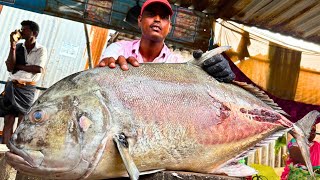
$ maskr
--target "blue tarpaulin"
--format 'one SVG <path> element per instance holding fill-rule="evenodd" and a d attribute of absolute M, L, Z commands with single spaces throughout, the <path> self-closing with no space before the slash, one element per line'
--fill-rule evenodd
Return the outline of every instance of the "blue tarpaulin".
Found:
<path fill-rule="evenodd" d="M 44 10 L 46 6 L 46 0 L 0 0 L 0 4 L 13 7 L 30 11 L 40 13 L 44 13 Z"/>

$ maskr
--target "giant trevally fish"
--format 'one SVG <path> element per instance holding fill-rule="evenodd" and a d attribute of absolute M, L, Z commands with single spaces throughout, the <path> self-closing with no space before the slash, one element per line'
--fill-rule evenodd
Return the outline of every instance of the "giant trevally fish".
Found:
<path fill-rule="evenodd" d="M 250 86 L 221 83 L 209 75 L 194 61 L 193 63 L 169 64 L 142 64 L 136 68 L 132 68 L 128 71 L 123 71 L 119 68 L 112 69 L 106 68 L 97 68 L 76 73 L 63 79 L 52 86 L 36 100 L 22 122 L 16 130 L 9 143 L 10 152 L 5 153 L 8 163 L 21 172 L 35 176 L 57 179 L 104 179 L 118 177 L 129 176 L 133 179 L 138 179 L 139 175 L 145 173 L 150 173 L 161 170 L 192 171 L 190 172 L 225 174 L 232 176 L 244 176 L 254 172 L 238 170 L 245 167 L 234 163 L 254 148 L 287 131 L 292 130 L 300 145 L 309 168 L 311 167 L 305 138 L 308 134 L 308 130 L 319 115 L 317 111 L 311 112 L 297 124 L 293 124 L 275 108 L 269 105 L 272 101 L 259 91 L 252 93 L 248 92 Z"/>

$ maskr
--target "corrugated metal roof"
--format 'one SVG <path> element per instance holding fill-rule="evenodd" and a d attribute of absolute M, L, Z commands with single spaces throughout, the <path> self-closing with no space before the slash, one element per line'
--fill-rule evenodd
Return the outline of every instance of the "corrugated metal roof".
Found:
<path fill-rule="evenodd" d="M 9 36 L 12 31 L 21 28 L 20 22 L 24 20 L 32 20 L 38 23 L 40 27 L 40 32 L 38 38 L 38 42 L 46 47 L 48 51 L 48 61 L 46 67 L 46 71 L 41 81 L 36 85 L 44 87 L 48 87 L 57 81 L 70 74 L 83 70 L 85 66 L 87 58 L 86 49 L 86 42 L 84 30 L 84 25 L 81 23 L 51 16 L 31 12 L 5 6 L 0 15 L 0 37 L 0 41 L 3 42 L 0 54 L 0 76 L 0 80 L 5 81 L 7 80 L 8 74 L 4 61 L 6 60 L 9 52 Z M 0 88 L 3 89 L 3 84 Z"/>
<path fill-rule="evenodd" d="M 223 0 L 168 0 L 172 5 L 174 12 L 172 19 L 173 23 L 173 28 L 167 39 L 173 43 L 187 46 L 191 48 L 207 46 L 210 36 L 210 31 L 212 23 L 212 19 L 218 18 L 235 21 L 242 24 L 253 26 L 288 35 L 301 39 L 320 44 L 320 0 Z M 15 0 L 13 4 L 7 1 L 0 1 L 0 3 L 26 9 L 33 11 L 87 23 L 132 34 L 139 34 L 139 30 L 130 25 L 124 20 L 130 8 L 136 5 L 137 0 L 39 0 L 30 4 L 29 0 Z M 145 0 L 137 1 L 141 5 Z"/>
<path fill-rule="evenodd" d="M 308 41 L 320 44 L 320 0 L 249 0 L 237 0 L 233 1 L 221 0 L 216 4 L 219 6 L 212 8 L 208 7 L 206 10 L 215 17 L 235 21 L 247 25 L 254 26 L 276 32 L 291 36 Z"/>

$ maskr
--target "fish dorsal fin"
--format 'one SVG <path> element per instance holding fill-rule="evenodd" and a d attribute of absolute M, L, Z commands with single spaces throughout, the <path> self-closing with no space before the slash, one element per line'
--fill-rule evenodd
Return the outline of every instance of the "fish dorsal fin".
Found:
<path fill-rule="evenodd" d="M 140 173 L 133 160 L 129 152 L 128 147 L 129 149 L 129 144 L 124 134 L 122 133 L 118 134 L 116 134 L 113 136 L 113 140 L 115 143 L 119 152 L 123 162 L 125 166 L 131 180 L 138 180 L 139 178 Z"/>
<path fill-rule="evenodd" d="M 277 112 L 287 116 L 289 117 L 291 116 L 284 111 L 283 111 L 281 107 L 276 103 L 263 91 L 256 87 L 251 84 L 249 84 L 245 82 L 233 81 L 233 85 L 234 84 L 246 90 L 255 96 L 268 105 Z"/>

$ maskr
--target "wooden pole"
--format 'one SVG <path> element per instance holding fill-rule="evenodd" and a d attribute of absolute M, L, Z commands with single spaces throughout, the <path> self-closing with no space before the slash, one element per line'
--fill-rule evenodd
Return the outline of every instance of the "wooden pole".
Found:
<path fill-rule="evenodd" d="M 84 24 L 85 35 L 86 37 L 87 47 L 88 59 L 89 69 L 92 69 L 93 67 L 92 57 L 91 52 L 91 48 L 89 35 L 88 31 L 87 24 Z"/>

